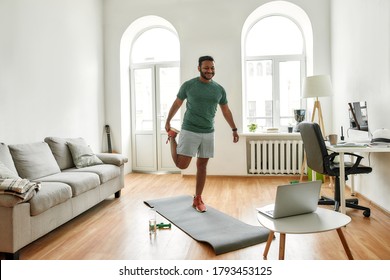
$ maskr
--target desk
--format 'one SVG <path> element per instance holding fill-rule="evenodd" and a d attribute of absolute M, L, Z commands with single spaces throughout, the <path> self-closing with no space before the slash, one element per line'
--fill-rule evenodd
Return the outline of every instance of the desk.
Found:
<path fill-rule="evenodd" d="M 358 147 L 348 146 L 343 147 L 341 146 L 327 146 L 327 150 L 334 152 L 339 153 L 340 173 L 340 212 L 344 214 L 346 213 L 345 200 L 345 176 L 344 153 L 360 153 L 364 152 L 365 153 L 390 152 L 390 146 L 388 145 L 370 145 L 368 146 L 356 146 Z"/>
<path fill-rule="evenodd" d="M 267 256 L 275 232 L 280 232 L 279 257 L 280 261 L 284 259 L 285 243 L 286 234 L 301 234 L 325 232 L 325 231 L 336 230 L 348 257 L 351 261 L 353 257 L 341 228 L 346 225 L 351 221 L 350 217 L 344 214 L 327 209 L 322 208 L 318 208 L 315 212 L 307 214 L 299 215 L 277 219 L 273 219 L 263 214 L 259 213 L 257 214 L 257 218 L 260 224 L 270 230 L 266 246 L 263 255 L 266 260 Z"/>

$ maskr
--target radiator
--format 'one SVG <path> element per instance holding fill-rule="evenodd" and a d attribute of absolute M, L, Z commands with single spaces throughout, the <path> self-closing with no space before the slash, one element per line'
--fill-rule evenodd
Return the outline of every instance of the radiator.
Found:
<path fill-rule="evenodd" d="M 249 155 L 250 159 L 249 174 L 300 174 L 304 156 L 303 140 L 258 140 L 256 141 L 249 141 L 250 145 L 250 153 Z"/>

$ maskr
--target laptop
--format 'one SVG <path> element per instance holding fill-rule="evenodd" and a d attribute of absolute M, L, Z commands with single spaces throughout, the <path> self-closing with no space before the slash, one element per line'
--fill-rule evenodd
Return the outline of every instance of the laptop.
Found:
<path fill-rule="evenodd" d="M 313 181 L 302 183 L 283 185 L 277 187 L 275 203 L 260 208 L 256 208 L 256 210 L 263 214 L 275 219 L 280 218 L 314 212 L 317 208 L 322 182 L 321 180 L 316 180 L 318 181 Z"/>

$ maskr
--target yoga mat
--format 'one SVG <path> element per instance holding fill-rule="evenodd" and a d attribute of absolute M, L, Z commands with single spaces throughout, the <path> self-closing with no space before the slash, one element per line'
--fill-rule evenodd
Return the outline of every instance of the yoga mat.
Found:
<path fill-rule="evenodd" d="M 143 202 L 150 207 L 154 207 L 157 212 L 186 233 L 194 239 L 201 242 L 205 242 L 211 245 L 217 255 L 258 244 L 267 241 L 269 230 L 259 226 L 254 226 L 246 224 L 207 205 L 207 212 L 201 213 L 197 212 L 192 206 L 193 197 L 186 195 L 145 201 Z"/>

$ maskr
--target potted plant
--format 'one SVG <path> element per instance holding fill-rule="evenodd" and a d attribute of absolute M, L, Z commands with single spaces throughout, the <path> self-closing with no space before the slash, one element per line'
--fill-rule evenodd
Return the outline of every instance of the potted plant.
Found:
<path fill-rule="evenodd" d="M 252 123 L 248 125 L 248 128 L 250 132 L 255 132 L 258 126 L 256 123 Z"/>

